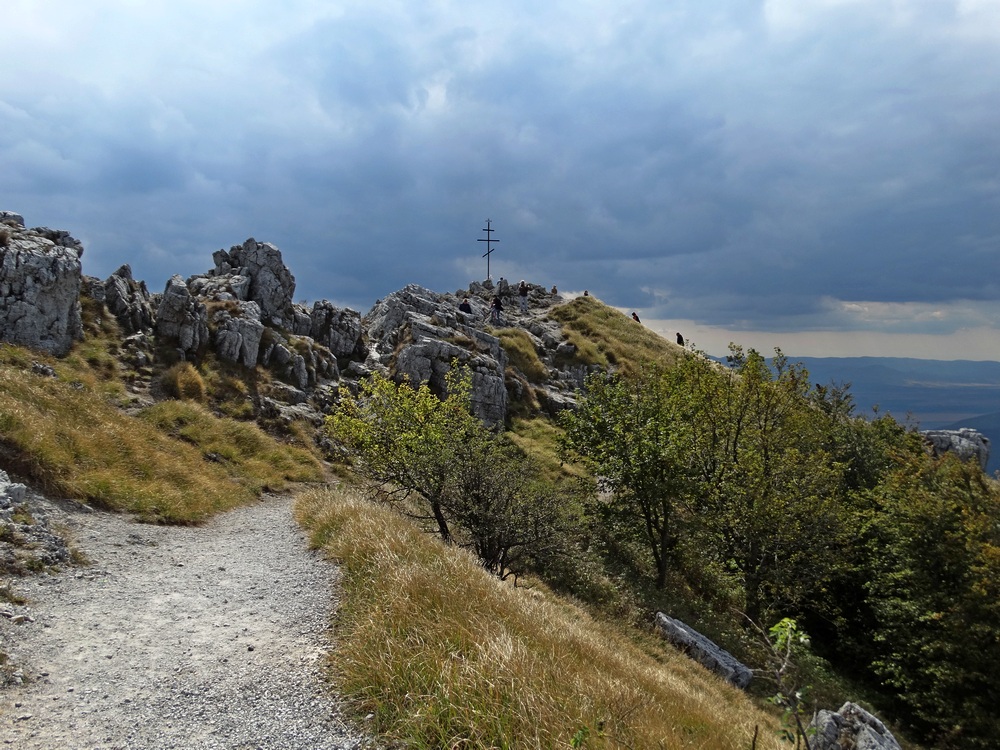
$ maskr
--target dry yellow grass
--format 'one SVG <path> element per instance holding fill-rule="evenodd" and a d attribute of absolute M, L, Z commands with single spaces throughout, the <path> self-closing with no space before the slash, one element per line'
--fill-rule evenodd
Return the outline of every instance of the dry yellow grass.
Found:
<path fill-rule="evenodd" d="M 511 364 L 522 372 L 530 383 L 540 383 L 550 375 L 548 369 L 540 359 L 529 335 L 525 330 L 518 328 L 504 328 L 496 332 L 503 348 L 507 354 Z"/>
<path fill-rule="evenodd" d="M 682 352 L 682 348 L 628 317 L 616 309 L 608 306 L 591 296 L 577 298 L 552 309 L 550 316 L 561 323 L 569 341 L 578 347 L 577 357 L 583 363 L 617 367 L 630 374 L 635 374 L 648 362 L 671 365 Z"/>
<path fill-rule="evenodd" d="M 652 637 L 636 636 L 595 620 L 579 608 L 541 589 L 514 588 L 488 575 L 469 554 L 441 544 L 392 512 L 359 499 L 346 490 L 314 490 L 300 495 L 296 516 L 310 531 L 312 543 L 340 562 L 345 575 L 335 667 L 341 687 L 361 715 L 373 714 L 376 731 L 411 748 L 690 748 L 747 750 L 759 725 L 758 750 L 778 748 L 776 718 L 756 708 L 749 698 Z"/>
<path fill-rule="evenodd" d="M 168 368 L 161 377 L 161 381 L 167 393 L 172 397 L 204 403 L 207 396 L 207 391 L 205 382 L 198 370 L 188 361 L 181 361 Z"/>
<path fill-rule="evenodd" d="M 252 500 L 264 489 L 281 489 L 294 481 L 319 481 L 323 471 L 317 459 L 303 449 L 280 444 L 254 426 L 214 417 L 202 406 L 188 402 L 166 402 L 150 409 L 140 418 L 124 414 L 107 400 L 106 392 L 84 372 L 77 373 L 72 362 L 45 360 L 57 369 L 58 377 L 41 376 L 29 370 L 31 358 L 42 359 L 39 355 L 21 353 L 14 347 L 4 347 L 0 354 L 0 442 L 7 466 L 51 492 L 77 498 L 108 508 L 136 513 L 148 520 L 181 523 L 198 522 L 212 514 Z"/>

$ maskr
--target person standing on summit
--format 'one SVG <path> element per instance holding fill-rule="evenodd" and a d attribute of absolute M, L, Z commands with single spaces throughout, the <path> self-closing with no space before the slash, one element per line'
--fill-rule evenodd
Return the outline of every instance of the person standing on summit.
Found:
<path fill-rule="evenodd" d="M 520 309 L 522 313 L 528 313 L 528 286 L 524 280 L 521 280 L 518 287 Z"/>
<path fill-rule="evenodd" d="M 499 295 L 495 295 L 492 301 L 490 309 L 490 315 L 491 323 L 498 324 L 502 323 L 502 317 L 503 305 Z"/>

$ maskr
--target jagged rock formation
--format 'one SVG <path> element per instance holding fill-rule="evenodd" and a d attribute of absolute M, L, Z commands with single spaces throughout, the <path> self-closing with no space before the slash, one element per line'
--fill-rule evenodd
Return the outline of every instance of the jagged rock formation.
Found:
<path fill-rule="evenodd" d="M 339 372 L 336 360 L 328 350 L 307 337 L 297 337 L 293 343 L 272 329 L 267 329 L 268 343 L 260 360 L 261 364 L 275 372 L 284 380 L 302 389 L 322 385 L 325 381 L 339 379 Z"/>
<path fill-rule="evenodd" d="M 881 721 L 864 709 L 853 703 L 847 702 L 836 712 L 821 709 L 814 718 L 810 726 L 815 728 L 816 732 L 810 739 L 810 745 L 813 750 L 900 750 L 900 746 L 892 734 Z"/>
<path fill-rule="evenodd" d="M 301 388 L 317 385 L 324 380 L 340 377 L 336 359 L 362 355 L 363 351 L 360 314 L 351 310 L 342 310 L 325 300 L 314 303 L 312 311 L 292 302 L 295 289 L 295 279 L 284 263 L 279 249 L 270 243 L 260 243 L 251 237 L 242 244 L 214 252 L 213 258 L 215 265 L 208 273 L 191 277 L 186 283 L 191 293 L 214 308 L 208 328 L 217 354 L 222 358 L 252 367 L 258 364 L 279 369 L 278 375 Z"/>
<path fill-rule="evenodd" d="M 320 300 L 315 303 L 308 317 L 309 325 L 306 333 L 318 343 L 326 347 L 336 358 L 364 357 L 361 317 L 357 311 L 338 308 L 326 300 Z"/>
<path fill-rule="evenodd" d="M 227 286 L 235 299 L 256 302 L 260 308 L 261 321 L 271 326 L 293 328 L 294 318 L 291 314 L 292 300 L 295 288 L 295 279 L 282 261 L 281 254 L 277 247 L 269 243 L 259 243 L 251 237 L 241 245 L 232 246 L 229 251 L 219 250 L 212 256 L 216 267 L 206 275 L 191 280 L 196 294 L 218 298 L 218 290 Z"/>
<path fill-rule="evenodd" d="M 5 341 L 62 356 L 68 352 L 74 341 L 83 337 L 80 302 L 82 245 L 66 232 L 44 228 L 25 229 L 23 217 L 11 212 L 0 212 L 0 336 Z"/>
<path fill-rule="evenodd" d="M 411 285 L 377 302 L 366 316 L 321 299 L 310 308 L 293 302 L 295 281 L 276 246 L 252 239 L 213 254 L 213 267 L 204 274 L 169 279 L 162 294 L 151 294 L 126 263 L 105 280 L 80 276 L 81 245 L 64 230 L 25 230 L 22 216 L 1 211 L 4 260 L 0 273 L 0 332 L 6 340 L 62 355 L 81 334 L 79 292 L 105 305 L 123 331 L 122 359 L 137 372 L 149 372 L 158 352 L 172 347 L 179 358 L 197 362 L 210 351 L 220 359 L 246 368 L 265 367 L 283 383 L 255 397 L 255 410 L 285 419 L 306 418 L 315 423 L 335 399 L 342 376 L 351 383 L 379 368 L 401 381 L 426 382 L 443 394 L 446 374 L 456 361 L 472 369 L 474 410 L 485 421 L 494 425 L 506 421 L 511 399 L 523 400 L 551 414 L 574 405 L 576 392 L 592 368 L 572 363 L 575 352 L 558 323 L 546 317 L 547 308 L 563 299 L 538 285 L 527 284 L 526 309 L 522 309 L 516 288 L 506 283 L 476 282 L 454 294 L 440 294 Z M 495 294 L 503 299 L 506 311 L 499 327 L 518 327 L 528 337 L 548 375 L 531 380 L 512 364 L 493 329 L 488 326 L 490 301 Z M 463 297 L 469 297 L 471 313 L 457 309 Z"/>
<path fill-rule="evenodd" d="M 538 285 L 528 283 L 524 309 L 516 288 L 506 283 L 476 282 L 454 294 L 439 294 L 412 284 L 376 303 L 366 316 L 321 299 L 310 308 L 293 302 L 295 281 L 276 246 L 252 239 L 213 254 L 213 267 L 204 274 L 169 279 L 162 294 L 151 294 L 126 263 L 104 281 L 80 275 L 79 258 L 83 248 L 67 232 L 46 229 L 24 230 L 21 216 L 0 211 L 7 266 L 30 267 L 37 257 L 57 265 L 59 273 L 34 273 L 59 289 L 60 323 L 38 315 L 57 306 L 52 300 L 26 302 L 28 291 L 43 289 L 44 283 L 10 280 L 0 288 L 8 307 L 0 307 L 0 332 L 9 340 L 62 355 L 82 333 L 78 300 L 81 291 L 114 314 L 124 335 L 120 356 L 137 375 L 149 377 L 154 359 L 171 346 L 179 358 L 198 362 L 210 351 L 221 360 L 246 368 L 264 367 L 278 379 L 253 396 L 255 413 L 266 418 L 305 419 L 319 425 L 323 411 L 336 402 L 342 378 L 352 390 L 358 378 L 380 369 L 401 381 L 426 382 L 443 394 L 446 374 L 456 362 L 471 368 L 474 412 L 490 425 L 505 422 L 512 398 L 552 414 L 575 404 L 575 394 L 592 368 L 574 363 L 575 350 L 558 323 L 546 316 L 547 309 L 563 298 Z M 530 342 L 541 365 L 530 378 L 511 363 L 494 329 L 488 325 L 490 301 L 497 294 L 507 308 L 497 328 L 518 328 Z M 467 296 L 472 312 L 459 311 L 459 303 Z"/>
<path fill-rule="evenodd" d="M 707 668 L 743 690 L 750 684 L 753 675 L 751 669 L 712 641 L 680 621 L 670 617 L 662 612 L 657 612 L 655 618 L 655 627 L 662 636 Z"/>
<path fill-rule="evenodd" d="M 131 268 L 128 264 L 124 264 L 102 284 L 100 289 L 103 293 L 103 300 L 111 313 L 115 315 L 124 333 L 130 335 L 150 330 L 154 327 L 155 316 L 152 298 L 144 281 L 134 281 Z M 91 296 L 99 292 L 92 286 Z"/>
<path fill-rule="evenodd" d="M 924 430 L 921 434 L 935 456 L 940 456 L 950 452 L 964 461 L 974 460 L 978 462 L 982 470 L 985 471 L 990 458 L 990 440 L 977 430 L 970 428 L 962 428 L 958 430 Z"/>
<path fill-rule="evenodd" d="M 176 340 L 178 351 L 182 358 L 188 357 L 195 358 L 202 347 L 208 344 L 207 306 L 193 294 L 181 276 L 175 274 L 167 283 L 157 311 L 155 329 L 158 336 L 171 340 Z"/>
<path fill-rule="evenodd" d="M 587 375 L 600 369 L 600 366 L 575 363 L 576 347 L 568 341 L 560 324 L 546 315 L 552 306 L 565 302 L 561 296 L 536 284 L 528 283 L 527 313 L 521 313 L 516 289 L 501 278 L 496 287 L 490 281 L 474 282 L 467 289 L 455 293 L 459 297 L 469 296 L 476 325 L 489 318 L 489 302 L 495 295 L 500 297 L 505 309 L 499 327 L 519 327 L 528 337 L 547 373 L 543 379 L 530 385 L 530 397 L 537 402 L 539 409 L 551 415 L 575 406 L 577 393 L 582 387 Z M 507 388 L 513 398 L 519 400 L 528 395 L 523 392 L 529 388 L 527 379 L 519 372 L 515 378 L 507 377 Z"/>
<path fill-rule="evenodd" d="M 459 301 L 450 295 L 441 295 L 412 284 L 378 302 L 363 320 L 369 336 L 369 365 L 394 372 L 397 378 L 416 384 L 427 381 L 438 394 L 446 391 L 445 376 L 455 361 L 470 368 L 472 372 L 473 406 L 478 417 L 493 425 L 506 419 L 507 395 L 504 378 L 508 358 L 497 338 L 469 322 L 467 314 L 457 310 Z"/>
<path fill-rule="evenodd" d="M 233 310 L 223 308 L 216 311 L 211 318 L 215 334 L 215 351 L 223 359 L 241 364 L 245 367 L 252 368 L 257 364 L 260 346 L 265 327 L 260 321 L 261 311 L 257 303 L 252 301 L 238 302 Z"/>

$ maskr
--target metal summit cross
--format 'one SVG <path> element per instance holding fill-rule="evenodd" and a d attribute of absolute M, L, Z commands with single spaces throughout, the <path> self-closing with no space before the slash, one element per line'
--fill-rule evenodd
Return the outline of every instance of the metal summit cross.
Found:
<path fill-rule="evenodd" d="M 499 242 L 499 239 L 493 239 L 491 236 L 492 232 L 497 231 L 491 228 L 491 219 L 486 219 L 487 227 L 483 229 L 487 234 L 486 238 L 481 238 L 476 241 L 487 242 L 487 252 L 483 254 L 483 257 L 487 258 L 487 279 L 491 280 L 490 267 L 490 257 L 493 250 L 490 243 Z"/>

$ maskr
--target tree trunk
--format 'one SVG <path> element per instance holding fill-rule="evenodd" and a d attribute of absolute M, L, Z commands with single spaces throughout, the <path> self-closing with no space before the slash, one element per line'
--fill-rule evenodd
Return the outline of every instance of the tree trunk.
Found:
<path fill-rule="evenodd" d="M 673 559 L 673 552 L 676 545 L 676 538 L 671 534 L 668 519 L 665 518 L 662 526 L 660 530 L 659 549 L 659 553 L 656 557 L 657 569 L 657 588 L 661 590 L 666 587 L 666 581 L 669 564 Z"/>
<path fill-rule="evenodd" d="M 760 623 L 762 611 L 760 592 L 760 577 L 756 570 L 745 574 L 744 592 L 745 600 L 745 615 L 754 623 Z"/>
<path fill-rule="evenodd" d="M 437 523 L 440 535 L 442 539 L 445 543 L 450 543 L 451 539 L 450 530 L 439 500 L 432 500 L 431 503 L 432 512 Z"/>

